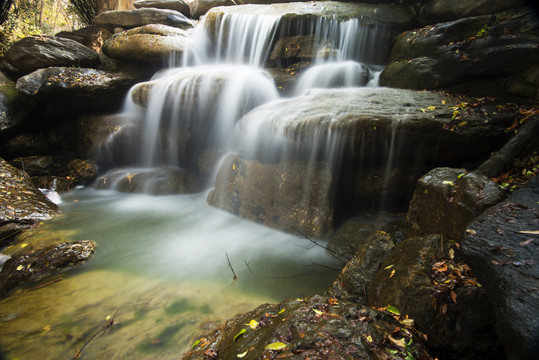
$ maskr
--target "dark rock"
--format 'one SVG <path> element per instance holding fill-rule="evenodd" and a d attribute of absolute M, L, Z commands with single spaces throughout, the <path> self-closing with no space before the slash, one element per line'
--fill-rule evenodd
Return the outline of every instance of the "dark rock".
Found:
<path fill-rule="evenodd" d="M 328 51 L 332 51 L 330 43 L 320 44 L 320 42 L 315 35 L 299 35 L 286 38 L 282 38 L 277 41 L 270 55 L 270 60 L 278 65 L 303 61 L 311 61 L 319 57 L 319 52 L 324 50 Z"/>
<path fill-rule="evenodd" d="M 277 164 L 265 163 L 253 160 L 247 160 L 231 155 L 223 163 L 215 181 L 215 189 L 208 195 L 208 203 L 213 206 L 224 209 L 241 217 L 272 227 L 285 230 L 294 233 L 300 232 L 307 236 L 317 238 L 325 237 L 332 232 L 333 220 L 333 210 L 330 196 L 333 183 L 331 172 L 324 163 L 309 164 L 305 162 L 292 162 Z M 311 179 L 308 174 L 312 175 Z"/>
<path fill-rule="evenodd" d="M 124 118 L 120 115 L 87 115 L 80 117 L 77 123 L 77 133 L 78 135 L 76 148 L 79 155 L 84 158 L 91 158 L 91 159 L 103 161 L 107 152 L 107 148 L 110 138 L 121 131 Z"/>
<path fill-rule="evenodd" d="M 54 176 L 35 176 L 30 179 L 34 185 L 40 189 L 44 189 L 58 192 L 59 193 L 67 192 L 74 187 L 74 182 L 66 177 Z"/>
<path fill-rule="evenodd" d="M 182 169 L 174 167 L 163 167 L 161 168 L 129 169 L 119 169 L 113 170 L 102 176 L 96 182 L 95 187 L 99 189 L 113 189 L 124 192 L 141 193 L 146 193 L 155 195 L 178 194 L 185 194 L 194 193 L 198 190 L 197 181 L 191 174 Z"/>
<path fill-rule="evenodd" d="M 186 31 L 178 28 L 157 24 L 151 24 L 124 31 L 116 34 L 108 41 L 103 45 L 103 51 L 108 57 L 125 62 L 134 62 L 164 64 L 168 61 L 171 55 L 179 56 L 183 53 L 188 35 Z"/>
<path fill-rule="evenodd" d="M 533 9 L 525 8 L 518 10 L 514 10 L 492 16 L 484 16 L 462 19 L 451 22 L 438 24 L 403 33 L 397 40 L 391 54 L 391 63 L 385 68 L 380 77 L 380 84 L 384 86 L 419 89 L 434 89 L 485 78 L 503 78 L 509 75 L 521 75 L 529 68 L 539 62 L 539 18 Z M 518 91 L 522 94 L 533 93 L 527 91 Z"/>
<path fill-rule="evenodd" d="M 383 231 L 377 231 L 369 233 L 371 234 L 362 240 L 358 246 L 358 249 L 356 253 L 341 271 L 338 277 L 326 293 L 326 295 L 343 300 L 355 302 L 367 305 L 367 292 L 372 281 L 377 271 L 380 270 L 382 264 L 389 255 L 395 246 L 395 240 L 387 233 Z M 361 238 L 360 233 L 358 237 Z"/>
<path fill-rule="evenodd" d="M 188 17 L 190 16 L 189 2 L 182 0 L 137 0 L 132 3 L 135 8 L 154 8 L 174 10 L 180 12 L 184 15 Z"/>
<path fill-rule="evenodd" d="M 503 200 L 505 194 L 496 184 L 481 174 L 468 172 L 464 169 L 435 168 L 418 180 L 416 188 L 410 204 L 407 219 L 409 236 L 421 236 L 433 234 L 441 234 L 448 240 L 461 240 L 464 235 L 468 223 L 478 216 L 487 208 Z"/>
<path fill-rule="evenodd" d="M 58 209 L 56 205 L 48 200 L 32 183 L 28 175 L 0 158 L 0 240 L 3 241 L 13 234 L 30 227 L 44 220 L 49 219 L 58 213 Z"/>
<path fill-rule="evenodd" d="M 401 314 L 406 314 L 413 319 L 418 328 L 428 336 L 428 347 L 442 359 L 504 359 L 499 349 L 501 348 L 493 329 L 495 319 L 491 304 L 483 288 L 474 284 L 458 283 L 451 289 L 436 287 L 433 281 L 433 263 L 451 258 L 450 242 L 437 235 L 421 238 L 409 238 L 397 245 L 376 274 L 368 291 L 368 305 L 376 307 L 391 305 L 399 309 Z M 455 302 L 450 296 L 452 290 L 455 295 Z"/>
<path fill-rule="evenodd" d="M 388 351 L 393 351 L 392 359 L 404 359 L 407 353 L 389 341 L 388 336 L 403 338 L 410 343 L 410 351 L 414 353 L 418 360 L 432 359 L 418 338 L 400 331 L 393 333 L 398 324 L 390 315 L 354 303 L 335 302 L 326 297 L 316 295 L 302 299 L 290 299 L 277 304 L 264 304 L 251 312 L 240 314 L 229 320 L 221 327 L 209 334 L 203 335 L 207 339 L 208 345 L 195 345 L 193 350 L 187 353 L 182 359 L 189 360 L 206 358 L 211 359 L 232 359 L 247 351 L 246 358 L 253 359 L 274 359 L 278 357 L 294 359 L 302 358 L 343 360 L 348 359 L 389 359 Z M 266 349 L 267 345 L 278 343 L 282 348 L 276 350 Z M 258 324 L 254 330 L 247 325 L 254 319 Z"/>
<path fill-rule="evenodd" d="M 86 46 L 91 49 L 99 53 L 104 42 L 110 39 L 112 35 L 111 32 L 103 28 L 95 26 L 89 26 L 72 31 L 61 31 L 54 36 L 58 37 L 67 38 L 76 41 L 81 44 Z"/>
<path fill-rule="evenodd" d="M 8 52 L 7 57 L 8 61 L 15 67 L 25 73 L 29 73 L 39 69 L 54 66 L 63 66 L 68 67 L 72 66 L 91 67 L 95 67 L 99 65 L 99 57 L 96 52 L 83 45 L 70 39 L 44 35 L 25 37 L 24 38 L 12 44 Z"/>
<path fill-rule="evenodd" d="M 152 8 L 139 8 L 141 9 L 127 10 L 114 10 L 101 13 L 94 18 L 93 25 L 94 25 L 106 28 L 112 31 L 116 28 L 130 29 L 150 24 L 161 24 L 184 29 L 188 29 L 194 27 L 194 22 L 178 11 Z"/>
<path fill-rule="evenodd" d="M 455 20 L 468 17 L 491 14 L 506 10 L 518 8 L 526 5 L 528 1 L 522 0 L 454 0 L 449 2 L 444 0 L 432 0 L 422 7 L 417 18 L 422 25 L 426 25 Z"/>
<path fill-rule="evenodd" d="M 492 301 L 496 315 L 496 332 L 505 349 L 507 359 L 514 360 L 534 359 L 539 353 L 539 321 L 536 310 L 539 306 L 539 242 L 537 232 L 539 225 L 539 178 L 535 177 L 524 187 L 516 191 L 504 201 L 490 208 L 469 224 L 462 242 L 462 255 L 464 260 L 469 263 Z"/>
<path fill-rule="evenodd" d="M 74 181 L 78 183 L 83 185 L 87 185 L 91 183 L 97 177 L 98 167 L 96 163 L 90 160 L 75 159 L 70 162 L 67 166 L 69 173 L 70 178 Z"/>
<path fill-rule="evenodd" d="M 72 107 L 83 108 L 87 107 L 93 110 L 98 106 L 103 110 L 117 109 L 121 106 L 130 87 L 141 80 L 140 74 L 129 72 L 112 72 L 94 69 L 82 68 L 53 67 L 45 69 L 41 69 L 18 79 L 16 88 L 20 92 L 36 98 L 42 101 L 65 106 L 66 104 Z"/>
<path fill-rule="evenodd" d="M 4 296 L 16 287 L 25 283 L 38 281 L 60 269 L 82 263 L 89 259 L 94 253 L 96 244 L 88 240 L 83 240 L 77 242 L 56 244 L 47 246 L 25 253 L 12 255 L 10 259 L 5 262 L 0 273 L 0 297 Z"/>
<path fill-rule="evenodd" d="M 9 158 L 12 158 L 20 156 L 29 156 L 45 154 L 49 151 L 49 145 L 45 136 L 38 134 L 28 133 L 24 133 L 15 136 L 3 144 L 2 149 L 5 156 Z"/>
<path fill-rule="evenodd" d="M 17 127 L 23 123 L 26 118 L 28 107 L 28 105 L 22 96 L 15 90 L 15 83 L 7 76 L 4 73 L 0 72 L 0 134 L 7 132 Z"/>
<path fill-rule="evenodd" d="M 40 156 L 35 156 L 19 157 L 12 160 L 12 164 L 16 166 L 20 169 L 26 172 L 29 176 L 51 175 L 51 169 L 54 163 L 53 157 L 48 155 Z"/>

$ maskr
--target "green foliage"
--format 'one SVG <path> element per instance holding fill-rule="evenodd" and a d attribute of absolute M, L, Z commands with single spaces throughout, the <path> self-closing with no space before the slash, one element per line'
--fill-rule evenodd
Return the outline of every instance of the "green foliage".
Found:
<path fill-rule="evenodd" d="M 7 20 L 9 11 L 11 7 L 13 0 L 0 0 L 0 25 L 4 23 Z"/>
<path fill-rule="evenodd" d="M 97 0 L 69 0 L 70 5 L 69 8 L 72 12 L 78 16 L 81 22 L 87 25 L 91 25 L 93 20 L 98 13 L 98 7 Z"/>

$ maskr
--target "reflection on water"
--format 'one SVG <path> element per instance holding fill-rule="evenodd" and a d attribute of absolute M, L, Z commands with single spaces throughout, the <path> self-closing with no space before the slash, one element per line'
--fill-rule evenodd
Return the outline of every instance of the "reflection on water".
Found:
<path fill-rule="evenodd" d="M 63 272 L 63 280 L 34 291 L 14 294 L 0 304 L 0 344 L 9 359 L 70 359 L 92 335 L 103 327 L 106 317 L 118 311 L 113 327 L 92 341 L 83 352 L 83 359 L 177 359 L 190 347 L 195 335 L 207 331 L 209 321 L 228 318 L 239 312 L 251 310 L 260 304 L 323 291 L 338 274 L 319 265 L 336 267 L 335 261 L 310 241 L 244 221 L 224 212 L 205 205 L 203 194 L 184 196 L 160 196 L 134 195 L 83 189 L 64 196 L 62 206 L 64 215 L 48 224 L 49 229 L 72 235 L 69 240 L 93 239 L 98 246 L 95 256 L 86 265 Z M 238 278 L 235 282 L 227 260 L 227 254 Z M 43 282 L 59 278 L 58 273 Z"/>

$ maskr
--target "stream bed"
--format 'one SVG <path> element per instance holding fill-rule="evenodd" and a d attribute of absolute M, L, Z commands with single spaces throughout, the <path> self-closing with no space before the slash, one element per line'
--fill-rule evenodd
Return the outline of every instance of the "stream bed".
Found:
<path fill-rule="evenodd" d="M 101 332 L 87 344 L 82 354 L 82 359 L 177 359 L 190 348 L 197 335 L 207 332 L 221 320 L 229 318 L 237 313 L 251 310 L 261 304 L 314 293 L 323 293 L 339 273 L 329 268 L 338 268 L 342 265 L 309 240 L 258 225 L 209 206 L 205 202 L 206 194 L 163 196 L 139 195 L 89 189 L 79 189 L 64 195 L 60 204 L 62 215 L 36 229 L 20 241 L 47 241 L 52 237 L 59 241 L 93 240 L 97 245 L 96 254 L 86 264 L 55 274 L 30 288 L 56 280 L 61 280 L 31 291 L 16 291 L 0 303 L 0 348 L 11 359 L 71 359 L 95 333 Z M 107 317 L 113 317 L 115 325 L 102 332 Z"/>

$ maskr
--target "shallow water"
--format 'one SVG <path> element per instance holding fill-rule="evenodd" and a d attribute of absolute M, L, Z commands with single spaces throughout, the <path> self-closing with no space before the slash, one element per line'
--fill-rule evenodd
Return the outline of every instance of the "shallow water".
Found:
<path fill-rule="evenodd" d="M 205 204 L 205 194 L 157 197 L 84 189 L 62 196 L 62 216 L 45 224 L 44 230 L 23 241 L 30 243 L 41 236 L 58 234 L 73 240 L 91 239 L 97 243 L 96 255 L 84 265 L 64 271 L 62 280 L 34 291 L 14 293 L 0 304 L 0 346 L 10 359 L 71 359 L 90 337 L 104 326 L 106 317 L 116 313 L 114 326 L 91 341 L 82 354 L 84 359 L 177 359 L 189 349 L 196 336 L 207 331 L 215 320 L 223 320 L 237 313 L 248 311 L 265 302 L 277 302 L 289 297 L 299 297 L 312 293 L 323 292 L 338 273 L 323 266 L 338 267 L 336 261 L 308 240 L 248 222 Z M 236 282 L 227 261 L 227 255 L 237 276 Z M 59 278 L 60 274 L 55 274 L 42 283 Z"/>

